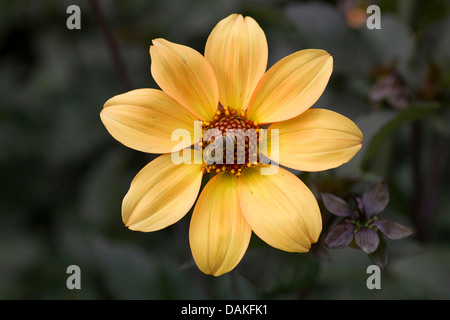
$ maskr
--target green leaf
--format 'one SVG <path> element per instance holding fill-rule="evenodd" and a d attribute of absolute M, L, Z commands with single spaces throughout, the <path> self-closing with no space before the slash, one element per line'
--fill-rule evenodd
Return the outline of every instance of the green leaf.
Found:
<path fill-rule="evenodd" d="M 374 155 L 378 150 L 383 143 L 402 125 L 406 123 L 415 121 L 420 120 L 426 118 L 438 110 L 439 106 L 437 103 L 429 102 L 419 102 L 411 104 L 405 109 L 401 111 L 391 120 L 384 125 L 373 137 L 369 143 L 364 156 L 364 161 L 366 161 Z"/>
<path fill-rule="evenodd" d="M 414 46 L 413 35 L 410 26 L 404 22 L 401 18 L 391 13 L 382 13 L 382 25 L 381 29 L 372 30 L 367 28 L 361 28 L 362 41 L 365 43 L 372 58 L 372 65 L 387 65 L 395 62 L 399 71 L 403 75 L 408 68 L 414 52 Z"/>
<path fill-rule="evenodd" d="M 358 74 L 365 72 L 371 63 L 370 57 L 366 47 L 362 46 L 362 42 L 360 38 L 346 23 L 344 17 L 337 11 L 335 6 L 322 1 L 317 2 L 289 3 L 284 8 L 286 19 L 293 27 L 297 31 L 301 45 L 307 48 L 325 49 L 332 55 L 335 62 L 333 66 L 335 72 L 339 73 Z"/>
<path fill-rule="evenodd" d="M 350 175 L 355 173 L 355 171 L 359 172 L 366 157 L 367 150 L 373 139 L 382 128 L 396 117 L 397 112 L 387 109 L 383 109 L 360 115 L 355 121 L 355 122 L 362 132 L 363 134 L 362 148 L 355 156 L 352 160 L 345 164 L 335 169 L 338 171 L 341 176 Z"/>
<path fill-rule="evenodd" d="M 131 299 L 154 299 L 158 297 L 157 288 L 155 284 L 157 280 L 156 265 L 156 260 L 147 253 L 143 248 L 125 243 L 119 242 L 114 242 L 102 237 L 96 237 L 93 242 L 94 256 L 98 264 L 98 268 L 102 280 L 106 288 L 113 299 L 118 299 L 122 300 Z"/>
<path fill-rule="evenodd" d="M 270 247 L 266 247 L 248 251 L 239 265 L 237 269 L 240 274 L 256 287 L 259 292 L 263 294 L 275 294 L 297 292 L 312 285 L 316 281 L 319 271 L 319 267 L 318 263 L 311 259 L 310 255 L 303 253 L 289 253 L 277 250 Z"/>
<path fill-rule="evenodd" d="M 376 249 L 373 253 L 369 254 L 371 261 L 384 270 L 386 267 L 388 263 L 388 258 L 389 256 L 387 247 L 383 237 L 380 237 L 380 242 L 377 249 Z"/>

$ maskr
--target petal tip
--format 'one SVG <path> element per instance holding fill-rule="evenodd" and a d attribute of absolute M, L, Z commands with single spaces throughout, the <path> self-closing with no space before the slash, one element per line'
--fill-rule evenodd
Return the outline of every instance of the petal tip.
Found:
<path fill-rule="evenodd" d="M 229 15 L 225 18 L 224 17 L 224 21 L 226 19 L 235 19 L 235 20 L 240 18 L 240 17 L 244 18 L 242 14 L 238 13 L 233 13 Z"/>
<path fill-rule="evenodd" d="M 150 54 L 157 52 L 155 51 L 163 47 L 166 40 L 162 38 L 156 38 L 151 40 L 152 44 L 150 46 L 149 50 Z"/>
<path fill-rule="evenodd" d="M 154 38 L 156 39 L 152 39 L 152 45 L 155 46 L 156 46 L 163 43 L 164 41 L 168 41 L 163 38 Z"/>

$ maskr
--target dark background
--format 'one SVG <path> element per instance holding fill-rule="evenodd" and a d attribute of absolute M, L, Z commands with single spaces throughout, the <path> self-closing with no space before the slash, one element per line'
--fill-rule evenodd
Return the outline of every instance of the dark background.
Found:
<path fill-rule="evenodd" d="M 212 1 L 208 0 L 52 1 L 0 1 L 0 299 L 446 299 L 450 298 L 450 197 L 450 175 L 448 163 L 450 136 L 449 90 L 450 78 L 450 2 L 445 0 L 417 1 L 314 1 L 250 0 Z M 102 125 L 99 115 L 104 102 L 112 96 L 136 88 L 157 87 L 150 74 L 149 47 L 152 39 L 160 37 L 195 48 L 202 53 L 207 36 L 217 22 L 234 12 L 252 16 L 266 32 L 269 48 L 269 66 L 290 53 L 307 48 L 323 48 L 334 56 L 334 71 L 327 89 L 315 106 L 334 110 L 354 120 L 364 133 L 363 148 L 351 162 L 337 169 L 312 174 L 298 173 L 318 197 L 324 191 L 343 196 L 350 192 L 360 192 L 377 181 L 386 180 L 392 200 L 382 216 L 413 228 L 416 234 L 406 239 L 388 242 L 389 263 L 381 275 L 381 290 L 368 290 L 366 269 L 372 262 L 364 252 L 355 248 L 327 249 L 320 243 L 309 254 L 288 254 L 272 248 L 253 237 L 248 252 L 235 270 L 219 278 L 203 275 L 193 263 L 188 242 L 189 214 L 177 224 L 155 233 L 133 232 L 124 227 L 121 220 L 121 202 L 134 175 L 155 156 L 128 149 L 113 139 Z M 364 8 L 373 3 L 381 7 L 381 30 L 369 30 L 365 24 Z M 68 30 L 66 9 L 73 3 L 81 8 L 81 30 Z M 81 290 L 69 290 L 66 286 L 68 265 L 78 265 L 81 269 Z M 324 209 L 324 235 L 335 220 Z"/>

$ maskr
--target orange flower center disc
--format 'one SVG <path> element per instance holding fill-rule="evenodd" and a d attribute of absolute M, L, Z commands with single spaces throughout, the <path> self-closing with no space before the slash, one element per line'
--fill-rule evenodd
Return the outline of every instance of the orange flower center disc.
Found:
<path fill-rule="evenodd" d="M 238 111 L 225 106 L 221 110 L 217 111 L 212 121 L 202 121 L 202 146 L 204 165 L 207 172 L 230 172 L 239 178 L 244 168 L 254 166 L 260 164 L 258 152 L 259 134 L 259 124 L 251 120 L 247 119 L 245 111 Z"/>

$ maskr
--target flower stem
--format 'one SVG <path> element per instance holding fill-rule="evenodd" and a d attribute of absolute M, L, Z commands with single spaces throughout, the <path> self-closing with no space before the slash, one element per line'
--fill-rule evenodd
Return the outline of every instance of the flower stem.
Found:
<path fill-rule="evenodd" d="M 102 11 L 99 5 L 97 0 L 91 0 L 89 1 L 102 31 L 104 37 L 107 43 L 110 54 L 113 60 L 114 65 L 122 86 L 126 91 L 130 91 L 132 88 L 131 82 L 126 72 L 125 65 L 120 55 L 115 38 L 110 30 Z"/>
<path fill-rule="evenodd" d="M 436 143 L 434 149 L 430 172 L 425 183 L 425 188 L 423 188 L 422 196 L 419 203 L 416 211 L 415 222 L 417 230 L 417 237 L 421 240 L 426 240 L 428 239 L 432 221 L 432 215 L 435 208 L 437 199 L 440 194 L 439 190 L 441 185 L 444 170 L 448 160 L 450 152 L 449 144 L 450 144 L 449 138 L 441 134 L 437 134 L 435 139 Z"/>
<path fill-rule="evenodd" d="M 421 145 L 422 127 L 420 121 L 416 121 L 412 123 L 411 141 L 412 145 L 411 151 L 412 165 L 412 170 L 413 194 L 413 210 L 414 220 L 416 220 L 416 226 L 418 230 L 420 227 L 418 222 L 420 214 L 420 205 L 422 201 L 423 193 L 422 194 L 423 187 L 421 171 Z"/>

